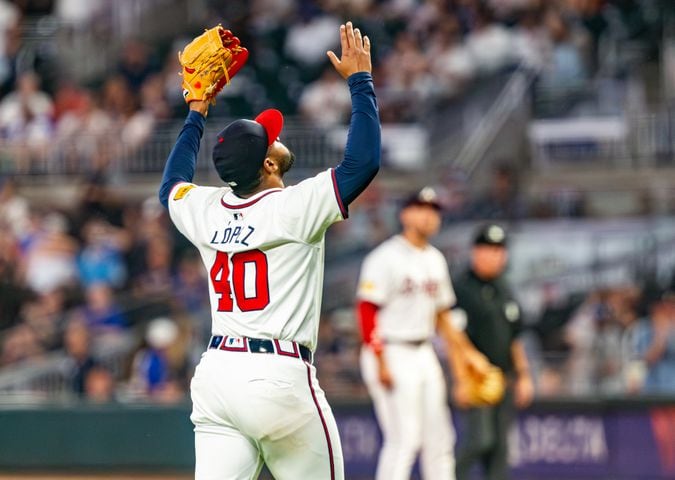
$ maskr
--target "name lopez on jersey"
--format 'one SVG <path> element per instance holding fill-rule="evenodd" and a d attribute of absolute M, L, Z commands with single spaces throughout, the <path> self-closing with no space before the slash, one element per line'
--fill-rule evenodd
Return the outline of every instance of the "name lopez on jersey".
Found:
<path fill-rule="evenodd" d="M 248 238 L 252 235 L 255 230 L 254 227 L 247 225 L 230 227 L 229 226 L 222 230 L 218 230 L 214 231 L 211 241 L 209 243 L 213 245 L 234 244 L 240 244 L 244 246 L 250 246 L 247 242 Z"/>

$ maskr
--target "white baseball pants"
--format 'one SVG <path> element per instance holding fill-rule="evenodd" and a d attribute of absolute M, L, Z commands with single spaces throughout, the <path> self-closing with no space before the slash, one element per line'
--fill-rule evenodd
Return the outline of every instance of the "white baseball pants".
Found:
<path fill-rule="evenodd" d="M 344 480 L 343 458 L 337 426 L 324 394 L 318 384 L 315 367 L 300 359 L 272 354 L 209 350 L 204 353 L 192 379 L 191 392 L 193 407 L 191 419 L 195 426 L 196 480 L 249 480 L 257 478 L 264 462 L 276 480 Z"/>
<path fill-rule="evenodd" d="M 361 354 L 361 366 L 363 378 L 373 401 L 375 411 L 383 436 L 383 445 L 378 462 L 375 480 L 409 480 L 418 452 L 421 456 L 420 461 L 423 478 L 427 480 L 455 479 L 455 465 L 454 452 L 455 434 L 450 419 L 445 380 L 438 360 L 431 343 L 418 346 L 387 343 L 384 354 L 393 378 L 394 386 L 392 390 L 385 389 L 379 381 L 376 359 L 369 347 L 363 347 Z"/>

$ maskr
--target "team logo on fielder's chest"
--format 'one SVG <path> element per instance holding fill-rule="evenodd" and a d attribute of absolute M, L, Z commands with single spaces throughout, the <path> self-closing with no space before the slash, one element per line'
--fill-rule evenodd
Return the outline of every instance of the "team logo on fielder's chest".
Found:
<path fill-rule="evenodd" d="M 409 277 L 405 278 L 401 287 L 400 292 L 403 295 L 410 295 L 418 292 L 422 292 L 431 297 L 435 297 L 437 293 L 438 289 L 438 283 L 434 280 L 426 280 L 421 282 L 417 282 Z"/>
<path fill-rule="evenodd" d="M 184 185 L 179 188 L 173 198 L 174 201 L 180 200 L 184 198 L 187 193 L 192 189 L 195 188 L 195 185 Z"/>

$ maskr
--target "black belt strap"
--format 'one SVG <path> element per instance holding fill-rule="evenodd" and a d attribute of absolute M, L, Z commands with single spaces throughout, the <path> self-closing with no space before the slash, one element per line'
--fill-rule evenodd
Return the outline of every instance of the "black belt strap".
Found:
<path fill-rule="evenodd" d="M 426 344 L 430 341 L 429 337 L 424 339 L 413 340 L 393 339 L 385 339 L 383 342 L 386 344 L 404 345 L 409 346 L 419 347 Z"/>
<path fill-rule="evenodd" d="M 220 349 L 226 351 L 247 351 L 253 353 L 264 353 L 277 354 L 283 356 L 289 356 L 297 358 L 301 358 L 307 362 L 312 364 L 313 358 L 311 350 L 306 346 L 293 342 L 294 345 L 297 346 L 297 352 L 287 352 L 275 347 L 275 341 L 270 339 L 264 339 L 244 337 L 245 346 L 231 348 L 226 347 L 226 342 L 227 336 L 217 335 L 211 337 L 208 348 L 211 349 Z"/>

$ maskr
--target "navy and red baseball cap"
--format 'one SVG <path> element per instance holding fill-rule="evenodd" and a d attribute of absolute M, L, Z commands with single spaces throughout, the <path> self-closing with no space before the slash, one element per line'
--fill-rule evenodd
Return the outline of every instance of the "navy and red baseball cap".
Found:
<path fill-rule="evenodd" d="M 405 199 L 402 206 L 404 209 L 411 206 L 430 206 L 439 211 L 443 210 L 437 194 L 433 188 L 426 186 L 419 191 L 412 194 Z"/>
<path fill-rule="evenodd" d="M 221 179 L 232 188 L 235 193 L 248 193 L 257 187 L 260 181 L 260 170 L 267 153 L 269 146 L 277 140 L 283 127 L 283 116 L 279 110 L 269 109 L 260 113 L 254 120 L 240 119 L 229 124 L 218 134 L 217 141 L 212 154 L 214 165 Z"/>

